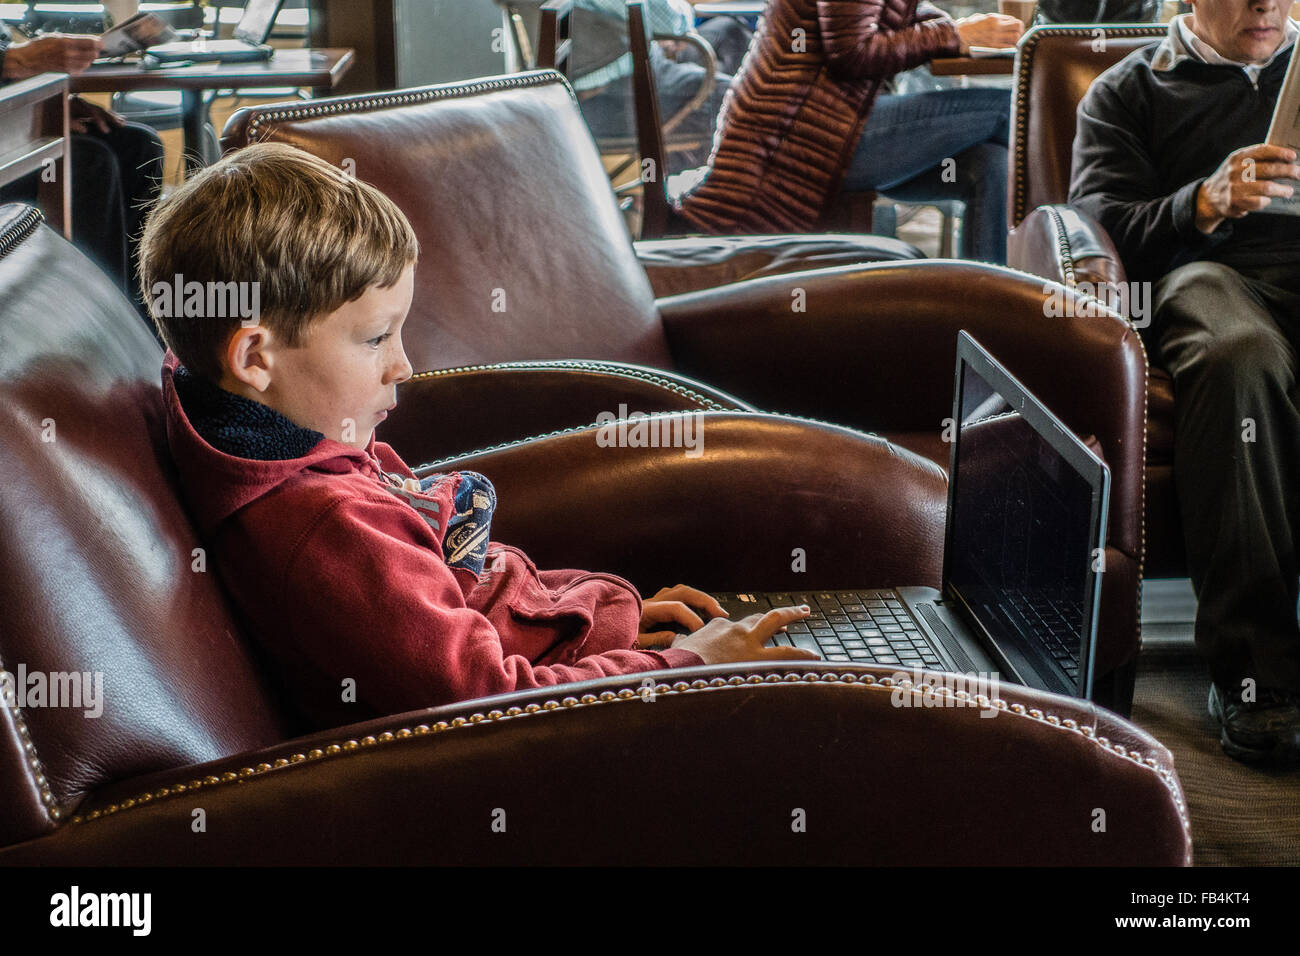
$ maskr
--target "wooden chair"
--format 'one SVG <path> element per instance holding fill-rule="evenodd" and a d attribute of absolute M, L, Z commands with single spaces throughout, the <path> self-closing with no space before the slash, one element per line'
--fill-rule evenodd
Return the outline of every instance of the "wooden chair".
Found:
<path fill-rule="evenodd" d="M 46 73 L 0 87 L 0 186 L 5 186 L 37 170 L 53 172 L 41 175 L 38 190 L 38 202 L 48 222 L 67 238 L 71 239 L 71 182 L 68 142 L 68 82 L 65 74 Z"/>
<path fill-rule="evenodd" d="M 522 68 L 553 68 L 571 80 L 575 78 L 570 63 L 574 43 L 571 26 L 573 0 L 549 0 L 541 8 L 534 55 L 528 27 L 517 3 L 506 1 L 504 6 L 517 61 Z M 692 30 L 681 34 L 655 34 L 651 39 L 684 42 L 698 50 L 705 73 L 703 80 L 692 96 L 671 116 L 659 125 L 661 160 L 655 167 L 660 170 L 671 154 L 700 149 L 708 144 L 700 136 L 679 132 L 681 125 L 705 103 L 713 93 L 716 85 L 717 59 L 715 52 L 707 40 Z M 632 204 L 632 194 L 641 188 L 640 177 L 620 183 L 632 167 L 647 155 L 641 148 L 642 139 L 635 129 L 625 136 L 598 136 L 597 145 L 603 157 L 617 157 L 608 172 L 626 215 Z M 637 124 L 641 94 L 636 91 L 631 106 Z M 638 43 L 629 38 L 629 47 L 635 60 Z"/>

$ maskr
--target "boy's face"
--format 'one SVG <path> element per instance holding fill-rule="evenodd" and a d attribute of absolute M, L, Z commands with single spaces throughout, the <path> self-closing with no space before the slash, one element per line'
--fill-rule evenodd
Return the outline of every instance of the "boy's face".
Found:
<path fill-rule="evenodd" d="M 362 296 L 311 324 L 297 347 L 289 347 L 271 338 L 259 346 L 239 345 L 240 338 L 250 332 L 266 335 L 265 330 L 240 330 L 227 350 L 228 366 L 221 386 L 266 404 L 298 424 L 359 449 L 365 449 L 376 426 L 396 403 L 396 387 L 413 373 L 402 346 L 401 332 L 413 295 L 413 265 L 408 265 L 392 288 L 369 287 Z"/>

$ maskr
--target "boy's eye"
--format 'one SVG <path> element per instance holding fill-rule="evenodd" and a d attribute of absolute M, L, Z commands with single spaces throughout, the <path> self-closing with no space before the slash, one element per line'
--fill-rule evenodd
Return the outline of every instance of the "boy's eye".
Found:
<path fill-rule="evenodd" d="M 368 344 L 375 348 L 391 337 L 392 332 L 388 332 L 367 341 Z"/>

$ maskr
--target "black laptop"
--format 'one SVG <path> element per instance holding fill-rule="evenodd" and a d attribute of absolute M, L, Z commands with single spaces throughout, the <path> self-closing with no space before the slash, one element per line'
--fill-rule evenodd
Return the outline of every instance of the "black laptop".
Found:
<path fill-rule="evenodd" d="M 768 643 L 815 649 L 827 660 L 976 674 L 1085 698 L 1091 695 L 1110 475 L 1102 461 L 964 331 L 959 335 L 953 419 L 957 425 L 951 450 L 942 590 L 913 586 L 880 589 L 715 595 L 733 620 L 780 606 L 807 604 L 813 612 Z"/>
<path fill-rule="evenodd" d="M 181 62 L 249 62 L 269 59 L 274 51 L 267 42 L 284 0 L 248 0 L 243 13 L 234 30 L 232 39 L 212 40 L 201 38 L 191 41 L 180 41 L 151 46 L 146 50 L 150 65 L 166 65 Z"/>

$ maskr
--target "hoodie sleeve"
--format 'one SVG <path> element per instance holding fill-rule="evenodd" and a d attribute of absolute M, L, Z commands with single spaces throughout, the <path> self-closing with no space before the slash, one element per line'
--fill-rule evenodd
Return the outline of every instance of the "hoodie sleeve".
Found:
<path fill-rule="evenodd" d="M 661 651 L 616 650 L 577 659 L 572 665 L 534 666 L 524 656 L 504 654 L 502 636 L 486 616 L 466 606 L 461 584 L 445 563 L 430 529 L 397 499 L 343 498 L 331 505 L 309 530 L 286 568 L 283 595 L 287 607 L 293 608 L 290 656 L 299 659 L 329 685 L 338 687 L 345 678 L 356 679 L 357 698 L 388 714 L 514 691 L 606 676 L 702 664 L 700 656 L 680 648 Z"/>

